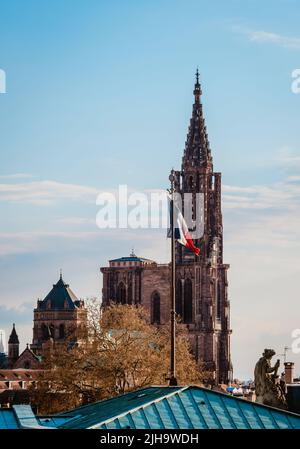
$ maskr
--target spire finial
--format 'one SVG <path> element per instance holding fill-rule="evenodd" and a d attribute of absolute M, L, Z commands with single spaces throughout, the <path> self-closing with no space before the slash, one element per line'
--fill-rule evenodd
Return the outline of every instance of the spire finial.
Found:
<path fill-rule="evenodd" d="M 60 267 L 60 280 L 62 280 L 62 269 Z"/>
<path fill-rule="evenodd" d="M 201 94 L 202 94 L 201 89 L 201 87 L 199 81 L 199 72 L 198 67 L 197 65 L 196 75 L 195 73 L 196 80 L 194 88 L 194 93 L 193 91 L 195 98 L 196 102 L 199 103 Z"/>
<path fill-rule="evenodd" d="M 199 74 L 198 65 L 197 67 L 196 72 L 195 76 L 196 74 L 196 84 L 199 84 Z"/>
<path fill-rule="evenodd" d="M 132 248 L 131 252 L 130 257 L 136 257 L 134 250 L 134 248 Z"/>

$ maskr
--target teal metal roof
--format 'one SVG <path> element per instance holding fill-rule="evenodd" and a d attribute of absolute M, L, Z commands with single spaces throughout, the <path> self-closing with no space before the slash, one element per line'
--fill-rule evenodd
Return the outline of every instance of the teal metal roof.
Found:
<path fill-rule="evenodd" d="M 7 429 L 28 428 L 39 428 L 41 427 L 39 422 L 35 416 L 32 410 L 30 405 L 16 405 L 11 408 L 7 409 L 0 409 L 0 429 Z"/>
<path fill-rule="evenodd" d="M 195 386 L 188 386 L 184 387 L 149 387 L 132 392 L 110 399 L 93 403 L 58 415 L 38 417 L 33 414 L 30 405 L 17 405 L 10 409 L 0 409 L 0 429 L 32 428 L 37 429 L 57 428 L 74 429 L 88 428 L 109 429 L 122 429 L 126 428 L 139 429 L 300 429 L 300 415 L 295 414 L 262 405 L 207 389 Z"/>
<path fill-rule="evenodd" d="M 11 429 L 26 428 L 35 429 L 56 428 L 70 419 L 69 417 L 57 415 L 58 416 L 48 416 L 41 417 L 35 416 L 30 405 L 16 405 L 11 408 L 0 408 L 0 430 L 5 429 Z"/>
<path fill-rule="evenodd" d="M 90 426 L 91 421 L 101 422 L 114 417 L 120 413 L 126 413 L 137 407 L 143 406 L 151 400 L 158 400 L 167 395 L 170 391 L 170 387 L 150 387 L 138 390 L 106 400 L 100 401 L 74 409 L 61 415 L 61 416 L 72 417 L 72 422 L 76 428 L 86 428 Z M 180 387 L 172 387 L 172 391 L 180 390 Z"/>
<path fill-rule="evenodd" d="M 14 409 L 0 409 L 0 430 L 7 429 L 15 429 L 20 428 L 20 426 L 16 416 L 13 410 Z"/>
<path fill-rule="evenodd" d="M 127 428 L 140 429 L 300 429 L 300 415 L 294 414 L 258 404 L 207 389 L 195 386 L 185 387 L 150 387 L 79 408 L 65 414 L 71 419 L 58 427 L 71 429 L 82 428 L 121 429 Z"/>

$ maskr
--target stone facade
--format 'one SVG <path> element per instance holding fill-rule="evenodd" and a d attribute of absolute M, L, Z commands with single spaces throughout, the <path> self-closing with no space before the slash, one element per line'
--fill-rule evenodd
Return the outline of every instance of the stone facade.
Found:
<path fill-rule="evenodd" d="M 78 299 L 68 285 L 63 280 L 61 275 L 59 280 L 53 287 L 44 300 L 38 300 L 37 305 L 34 311 L 33 341 L 31 345 L 31 350 L 37 355 L 42 354 L 44 348 L 52 341 L 58 343 L 68 341 L 72 343 L 76 343 L 78 339 L 78 335 L 81 326 L 86 319 L 87 312 L 84 306 L 84 301 Z"/>
<path fill-rule="evenodd" d="M 200 219 L 195 214 L 200 213 L 202 218 L 203 234 L 194 240 L 194 244 L 200 249 L 200 255 L 196 256 L 193 252 L 176 242 L 176 313 L 181 317 L 194 354 L 199 363 L 212 373 L 215 384 L 228 383 L 232 380 L 232 370 L 230 350 L 230 306 L 228 296 L 227 271 L 230 265 L 223 263 L 223 232 L 221 206 L 221 173 L 214 172 L 212 158 L 201 103 L 201 88 L 197 72 L 195 85 L 193 110 L 180 171 L 175 171 L 175 189 L 180 195 L 190 194 L 193 206 L 192 220 Z M 108 305 L 111 301 L 132 304 L 140 304 L 148 310 L 153 323 L 162 325 L 169 321 L 170 313 L 170 265 L 158 265 L 153 261 L 141 258 L 132 254 L 128 257 L 110 260 L 110 266 L 101 268 L 103 275 L 103 306 Z"/>
<path fill-rule="evenodd" d="M 14 364 L 13 368 L 16 369 L 22 369 L 29 370 L 39 369 L 40 367 L 41 362 L 38 356 L 37 357 L 29 347 L 29 345 L 27 345 L 26 349 L 23 351 Z"/>

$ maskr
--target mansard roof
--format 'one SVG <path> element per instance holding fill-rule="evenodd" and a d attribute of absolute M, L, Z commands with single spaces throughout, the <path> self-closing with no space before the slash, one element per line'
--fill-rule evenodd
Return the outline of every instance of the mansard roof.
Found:
<path fill-rule="evenodd" d="M 75 309 L 77 306 L 79 301 L 74 292 L 70 289 L 69 284 L 65 283 L 61 274 L 57 283 L 53 285 L 53 287 L 44 300 L 39 302 L 39 308 L 44 309 Z"/>

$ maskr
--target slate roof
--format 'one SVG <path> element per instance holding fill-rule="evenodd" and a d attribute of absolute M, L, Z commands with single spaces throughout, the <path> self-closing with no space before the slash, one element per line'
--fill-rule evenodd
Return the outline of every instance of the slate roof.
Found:
<path fill-rule="evenodd" d="M 78 408 L 62 415 L 71 419 L 58 427 L 67 429 L 86 428 L 113 429 L 131 428 L 138 429 L 300 429 L 300 415 L 295 414 L 262 405 L 197 386 L 186 386 L 184 387 L 149 387 L 107 400 L 97 402 L 93 404 Z"/>
<path fill-rule="evenodd" d="M 13 328 L 8 341 L 9 344 L 19 344 L 19 341 L 17 333 L 16 334 L 15 324 L 13 324 Z"/>
<path fill-rule="evenodd" d="M 56 284 L 54 284 L 52 289 L 40 304 L 39 307 L 42 309 L 57 309 L 55 310 L 65 309 L 65 300 L 68 304 L 68 309 L 75 309 L 76 307 L 75 301 L 78 301 L 78 299 L 74 293 L 70 288 L 68 284 L 65 283 L 61 275 L 60 278 Z"/>

